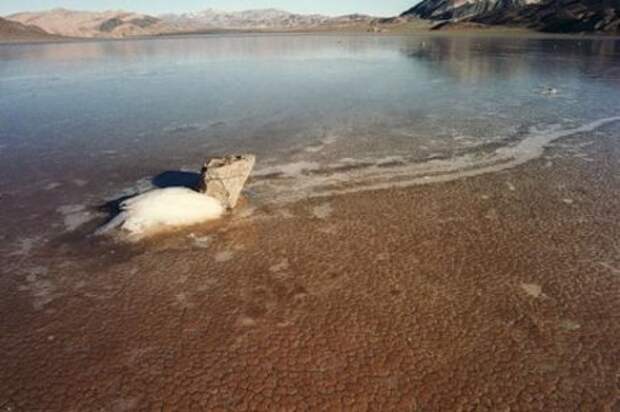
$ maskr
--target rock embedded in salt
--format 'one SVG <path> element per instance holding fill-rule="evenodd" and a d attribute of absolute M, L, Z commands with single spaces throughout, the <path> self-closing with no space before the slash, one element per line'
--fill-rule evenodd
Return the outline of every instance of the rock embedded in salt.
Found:
<path fill-rule="evenodd" d="M 237 204 L 242 190 L 254 166 L 256 159 L 254 155 L 238 155 L 236 156 L 227 156 L 220 158 L 214 158 L 210 160 L 203 166 L 198 190 L 207 195 L 220 201 L 226 207 L 230 209 L 234 208 Z"/>

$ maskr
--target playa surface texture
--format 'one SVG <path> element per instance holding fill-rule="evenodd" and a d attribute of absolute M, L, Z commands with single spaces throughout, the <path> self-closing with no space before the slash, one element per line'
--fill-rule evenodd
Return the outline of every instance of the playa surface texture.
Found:
<path fill-rule="evenodd" d="M 475 410 L 614 411 L 620 408 L 618 377 L 620 361 L 620 173 L 619 124 L 605 125 L 606 136 L 579 135 L 557 141 L 540 158 L 510 170 L 443 183 L 314 199 L 284 205 L 241 208 L 230 218 L 129 246 L 76 237 L 54 241 L 6 262 L 0 279 L 1 301 L 0 411 L 34 410 L 355 410 L 410 411 Z"/>

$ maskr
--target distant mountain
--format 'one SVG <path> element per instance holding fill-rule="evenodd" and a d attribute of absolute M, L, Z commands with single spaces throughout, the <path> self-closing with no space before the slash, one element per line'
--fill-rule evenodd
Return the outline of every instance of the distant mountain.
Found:
<path fill-rule="evenodd" d="M 64 36 L 77 37 L 110 37 L 115 38 L 140 35 L 148 35 L 168 32 L 172 29 L 157 18 L 142 14 L 119 11 L 89 12 L 81 11 L 74 11 L 63 9 L 54 9 L 50 11 L 18 13 L 7 17 L 9 20 L 29 25 L 35 25 L 50 33 Z"/>
<path fill-rule="evenodd" d="M 191 13 L 161 15 L 161 19 L 170 24 L 181 25 L 186 27 L 199 28 L 238 29 L 266 29 L 296 27 L 302 26 L 306 27 L 319 25 L 325 22 L 329 18 L 319 15 L 299 15 L 276 9 L 250 10 L 234 12 L 227 12 L 211 9 L 207 9 L 203 11 Z"/>
<path fill-rule="evenodd" d="M 117 38 L 133 36 L 144 36 L 161 34 L 197 31 L 213 29 L 236 30 L 278 30 L 328 28 L 365 24 L 374 21 L 372 17 L 358 14 L 335 17 L 330 17 L 316 14 L 306 15 L 296 14 L 281 10 L 271 9 L 250 10 L 235 12 L 226 12 L 209 9 L 200 12 L 179 14 L 168 14 L 156 17 L 142 14 L 120 11 L 91 12 L 54 9 L 49 11 L 19 13 L 8 16 L 8 20 L 28 25 L 35 25 L 50 33 L 69 37 L 108 38 Z"/>
<path fill-rule="evenodd" d="M 415 17 L 434 20 L 445 20 L 477 16 L 492 12 L 499 12 L 516 10 L 528 5 L 540 2 L 542 0 L 424 0 L 416 6 L 404 12 L 401 16 L 410 17 Z"/>
<path fill-rule="evenodd" d="M 0 40 L 39 40 L 52 39 L 56 37 L 38 27 L 8 20 L 0 17 Z"/>
<path fill-rule="evenodd" d="M 180 14 L 171 14 L 159 16 L 163 21 L 171 25 L 195 29 L 219 29 L 242 30 L 278 30 L 300 28 L 315 28 L 327 25 L 338 24 L 342 25 L 366 22 L 370 22 L 373 18 L 369 16 L 357 14 L 337 17 L 332 17 L 316 14 L 303 15 L 276 9 L 261 9 L 233 12 L 229 12 L 207 9 L 199 12 Z"/>
<path fill-rule="evenodd" d="M 545 0 L 539 4 L 529 5 L 516 10 L 497 11 L 474 17 L 472 21 L 489 25 L 513 25 L 522 26 L 546 32 L 567 33 L 586 33 L 597 32 L 613 34 L 620 34 L 620 2 L 616 0 Z"/>

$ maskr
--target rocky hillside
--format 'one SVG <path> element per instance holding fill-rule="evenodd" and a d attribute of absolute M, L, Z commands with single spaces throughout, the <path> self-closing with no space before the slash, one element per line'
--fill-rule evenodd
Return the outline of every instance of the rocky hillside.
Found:
<path fill-rule="evenodd" d="M 587 33 L 598 32 L 612 34 L 620 34 L 620 0 L 544 0 L 542 3 L 523 7 L 517 10 L 488 13 L 474 17 L 470 21 L 491 25 L 521 26 L 547 32 L 564 33 Z"/>
<path fill-rule="evenodd" d="M 434 28 L 439 29 L 468 29 L 485 26 L 498 26 L 521 27 L 547 32 L 564 33 L 590 33 L 595 32 L 615 34 L 620 34 L 620 0 L 423 0 L 421 3 L 403 13 L 400 17 L 409 18 L 419 18 L 443 21 Z"/>
<path fill-rule="evenodd" d="M 212 9 L 207 9 L 199 12 L 180 14 L 172 14 L 160 16 L 163 21 L 176 27 L 189 28 L 196 30 L 207 29 L 252 30 L 277 30 L 301 28 L 314 28 L 326 25 L 341 24 L 351 24 L 371 21 L 373 17 L 362 15 L 352 15 L 336 17 L 330 17 L 316 14 L 304 15 L 291 13 L 283 10 L 273 9 L 262 9 L 231 12 L 220 11 Z"/>
<path fill-rule="evenodd" d="M 1 18 L 0 19 L 0 41 L 7 41 L 22 40 L 26 41 L 31 40 L 39 40 L 52 39 L 56 37 L 35 26 L 27 25 Z"/>
<path fill-rule="evenodd" d="M 110 37 L 115 38 L 140 35 L 148 35 L 169 32 L 171 29 L 159 19 L 148 15 L 118 11 L 93 12 L 75 11 L 63 9 L 55 9 L 51 11 L 18 13 L 7 17 L 9 20 L 29 25 L 36 25 L 49 33 L 72 37 Z"/>
<path fill-rule="evenodd" d="M 401 17 L 414 17 L 435 20 L 444 20 L 477 16 L 493 12 L 502 12 L 516 10 L 528 5 L 537 3 L 541 0 L 423 0 L 419 4 L 403 13 Z"/>

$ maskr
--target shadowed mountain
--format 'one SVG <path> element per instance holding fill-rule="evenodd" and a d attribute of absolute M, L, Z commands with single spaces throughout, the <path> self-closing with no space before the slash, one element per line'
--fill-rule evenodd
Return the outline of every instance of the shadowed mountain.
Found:
<path fill-rule="evenodd" d="M 546 32 L 565 33 L 588 33 L 597 32 L 614 34 L 620 32 L 620 0 L 425 0 L 403 13 L 400 17 L 409 18 L 413 17 L 441 21 L 434 29 L 462 29 L 481 28 L 485 26 L 503 26 L 527 28 Z"/>
<path fill-rule="evenodd" d="M 517 10 L 491 12 L 471 19 L 475 22 L 490 25 L 522 26 L 546 32 L 567 33 L 585 33 L 598 32 L 612 34 L 620 34 L 620 2 L 616 0 L 546 0 L 539 4 L 525 6 Z"/>
<path fill-rule="evenodd" d="M 425 0 L 414 7 L 404 12 L 401 17 L 415 17 L 434 20 L 444 20 L 477 16 L 492 12 L 501 12 L 519 9 L 529 4 L 536 3 L 541 0 Z"/>

